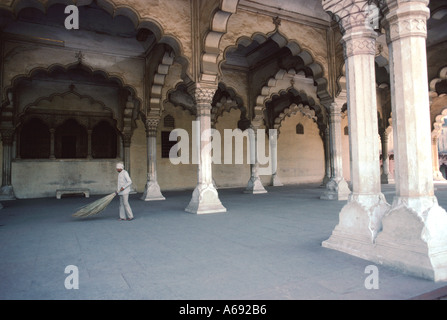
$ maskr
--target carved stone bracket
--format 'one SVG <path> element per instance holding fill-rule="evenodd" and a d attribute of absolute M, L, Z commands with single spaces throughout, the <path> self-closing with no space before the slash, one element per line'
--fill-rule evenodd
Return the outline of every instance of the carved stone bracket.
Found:
<path fill-rule="evenodd" d="M 13 144 L 15 131 L 14 129 L 1 129 L 0 132 L 1 134 L 1 138 L 3 145 L 11 145 Z"/>
<path fill-rule="evenodd" d="M 154 136 L 156 136 L 157 132 L 158 124 L 159 126 L 160 118 L 158 117 L 149 117 L 151 118 L 147 118 L 145 122 L 146 133 L 147 137 Z"/>

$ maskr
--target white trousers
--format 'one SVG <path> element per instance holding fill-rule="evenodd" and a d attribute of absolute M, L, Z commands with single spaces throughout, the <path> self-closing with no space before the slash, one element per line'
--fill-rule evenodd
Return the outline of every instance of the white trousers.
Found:
<path fill-rule="evenodd" d="M 130 206 L 128 201 L 129 195 L 130 194 L 122 194 L 124 195 L 119 195 L 120 199 L 119 214 L 121 219 L 126 219 L 126 213 L 129 220 L 133 218 L 133 214 Z"/>

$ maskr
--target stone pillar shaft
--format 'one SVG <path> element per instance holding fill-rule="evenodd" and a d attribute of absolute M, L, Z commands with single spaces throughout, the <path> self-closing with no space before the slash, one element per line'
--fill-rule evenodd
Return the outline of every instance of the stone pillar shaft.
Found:
<path fill-rule="evenodd" d="M 88 132 L 87 145 L 87 159 L 92 159 L 92 130 L 90 129 L 86 132 Z"/>
<path fill-rule="evenodd" d="M 2 185 L 0 189 L 0 200 L 14 200 L 15 197 L 11 181 L 11 171 L 12 153 L 12 149 L 14 134 L 14 129 L 6 129 L 1 131 L 1 136 L 3 148 L 2 165 Z"/>
<path fill-rule="evenodd" d="M 160 200 L 165 200 L 165 198 L 162 194 L 158 183 L 157 176 L 157 169 L 156 165 L 157 155 L 157 130 L 160 119 L 159 117 L 151 117 L 146 120 L 147 151 L 147 181 L 144 193 L 141 200 L 147 201 Z"/>
<path fill-rule="evenodd" d="M 427 71 L 426 48 L 425 44 L 426 34 L 426 20 L 429 16 L 428 1 L 424 0 L 405 1 L 389 0 L 385 15 L 387 38 L 390 55 L 390 70 L 394 144 L 394 152 L 396 164 L 396 194 L 391 208 L 382 221 L 383 229 L 376 239 L 376 247 L 377 261 L 410 274 L 434 280 L 447 280 L 447 212 L 438 205 L 434 192 L 433 177 L 430 120 Z"/>
<path fill-rule="evenodd" d="M 257 137 L 258 131 L 258 127 L 253 126 L 248 129 L 249 135 L 250 158 L 250 163 L 251 175 L 244 193 L 259 194 L 263 193 L 267 193 L 263 185 L 259 175 L 259 170 L 258 153 L 257 146 L 258 142 Z"/>
<path fill-rule="evenodd" d="M 392 182 L 393 182 L 393 180 L 390 175 L 390 169 L 389 171 L 390 166 L 388 150 L 388 146 L 389 136 L 388 132 L 385 129 L 385 131 L 381 133 L 382 156 L 382 161 L 383 171 L 381 177 L 381 183 L 384 184 L 388 184 Z"/>
<path fill-rule="evenodd" d="M 428 90 L 420 90 L 426 88 L 428 83 L 426 57 L 426 19 L 429 10 L 423 5 L 414 11 L 414 7 L 418 2 L 413 2 L 403 5 L 387 16 L 390 27 L 387 36 L 390 55 L 391 89 L 395 157 L 396 169 L 396 197 L 430 197 L 434 195 L 433 181 L 431 169 L 432 165 L 430 157 L 431 149 L 429 101 Z"/>
<path fill-rule="evenodd" d="M 382 217 L 390 207 L 381 191 L 380 176 L 377 106 L 376 100 L 375 67 L 376 39 L 377 35 L 369 23 L 368 10 L 368 0 L 345 1 L 333 0 L 325 0 L 322 7 L 337 17 L 343 34 L 342 41 L 344 52 L 346 75 L 351 171 L 352 192 L 348 195 L 348 201 L 339 214 L 339 223 L 334 229 L 330 238 L 321 244 L 325 247 L 345 252 L 366 259 L 374 258 L 374 242 L 382 227 Z"/>
<path fill-rule="evenodd" d="M 269 136 L 269 141 L 271 149 L 270 148 L 272 155 L 271 153 L 272 169 L 272 186 L 283 186 L 282 182 L 280 180 L 277 172 L 278 170 L 277 148 L 278 142 L 278 134 L 276 130 L 274 135 Z"/>
<path fill-rule="evenodd" d="M 439 161 L 439 156 L 438 145 L 439 135 L 437 134 L 432 133 L 432 153 L 433 173 L 433 177 L 434 181 L 444 181 L 446 180 L 443 176 L 440 170 Z"/>
<path fill-rule="evenodd" d="M 50 159 L 55 159 L 55 130 L 56 129 L 52 128 L 50 130 Z"/>
<path fill-rule="evenodd" d="M 332 168 L 332 175 L 331 179 L 327 184 L 325 193 L 319 198 L 327 200 L 347 200 L 349 195 L 351 192 L 343 176 L 343 163 L 342 159 L 343 151 L 341 132 L 341 110 L 342 102 L 333 102 L 329 108 L 330 114 L 330 149 Z"/>
<path fill-rule="evenodd" d="M 198 131 L 199 139 L 198 176 L 198 184 L 193 192 L 192 198 L 185 211 L 192 213 L 201 214 L 226 212 L 226 208 L 222 204 L 218 197 L 218 193 L 213 183 L 212 172 L 211 141 L 211 103 L 216 90 L 216 87 L 199 84 L 196 84 L 192 89 L 192 94 L 195 99 L 197 114 L 197 120 L 200 127 Z"/>
<path fill-rule="evenodd" d="M 348 101 L 349 106 L 348 111 L 349 124 L 350 132 L 349 137 L 350 141 L 351 171 L 352 190 L 354 194 L 376 194 L 380 193 L 380 169 L 378 161 L 378 136 L 376 103 L 375 72 L 374 58 L 375 54 L 375 41 L 376 35 L 374 31 L 361 28 L 346 34 L 343 38 L 346 53 L 345 57 L 347 85 Z"/>

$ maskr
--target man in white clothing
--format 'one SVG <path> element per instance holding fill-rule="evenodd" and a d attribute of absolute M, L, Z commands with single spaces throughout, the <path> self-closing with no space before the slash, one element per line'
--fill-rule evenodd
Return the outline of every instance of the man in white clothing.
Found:
<path fill-rule="evenodd" d="M 120 202 L 119 213 L 120 217 L 119 220 L 126 220 L 126 213 L 127 215 L 127 220 L 133 220 L 133 214 L 130 206 L 128 200 L 130 191 L 130 187 L 132 183 L 131 179 L 128 173 L 124 168 L 124 166 L 121 162 L 116 165 L 116 169 L 119 173 L 118 178 L 117 191 L 116 192 L 120 198 Z"/>

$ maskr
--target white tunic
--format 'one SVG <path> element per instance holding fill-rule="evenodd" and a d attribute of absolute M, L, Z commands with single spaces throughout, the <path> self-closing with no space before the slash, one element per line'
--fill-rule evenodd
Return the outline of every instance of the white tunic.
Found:
<path fill-rule="evenodd" d="M 118 176 L 118 180 L 117 187 L 118 187 L 117 191 L 121 190 L 121 188 L 123 188 L 125 189 L 117 194 L 121 195 L 128 194 L 130 193 L 130 186 L 132 183 L 132 181 L 127 171 L 126 170 L 122 170 L 119 174 Z"/>

